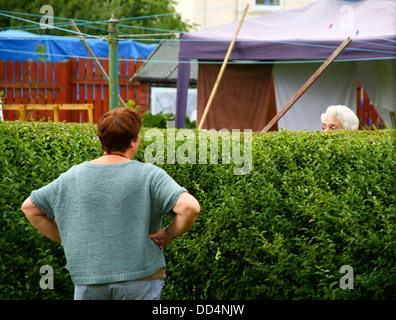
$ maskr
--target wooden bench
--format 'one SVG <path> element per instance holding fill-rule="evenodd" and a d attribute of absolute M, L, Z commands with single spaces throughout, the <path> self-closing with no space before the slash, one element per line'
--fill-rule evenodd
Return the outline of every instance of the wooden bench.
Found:
<path fill-rule="evenodd" d="M 48 110 L 53 111 L 54 117 L 54 122 L 59 122 L 59 110 L 88 110 L 88 121 L 90 124 L 94 124 L 93 115 L 93 111 L 94 107 L 93 104 L 87 103 L 89 104 L 15 104 L 9 105 L 11 104 L 5 104 L 0 107 L 5 111 L 11 110 L 15 111 L 19 111 L 19 117 L 21 121 L 26 121 L 26 111 L 37 110 Z"/>

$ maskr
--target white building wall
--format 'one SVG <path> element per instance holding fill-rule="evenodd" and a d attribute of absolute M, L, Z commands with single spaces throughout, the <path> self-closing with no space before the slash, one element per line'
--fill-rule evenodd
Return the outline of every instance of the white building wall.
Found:
<path fill-rule="evenodd" d="M 271 5 L 255 4 L 261 0 L 178 0 L 175 6 L 177 12 L 181 14 L 184 21 L 192 23 L 196 26 L 191 31 L 198 30 L 238 21 L 247 3 L 249 4 L 249 8 L 246 19 L 252 18 L 275 11 L 284 10 L 289 10 L 298 7 L 303 6 L 315 1 L 316 0 L 264 0 L 260 2 L 269 1 L 276 1 Z"/>

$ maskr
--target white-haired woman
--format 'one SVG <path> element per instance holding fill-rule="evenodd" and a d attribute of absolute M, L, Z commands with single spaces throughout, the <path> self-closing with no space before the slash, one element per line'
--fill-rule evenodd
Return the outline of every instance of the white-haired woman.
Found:
<path fill-rule="evenodd" d="M 327 108 L 326 112 L 321 115 L 322 127 L 323 131 L 332 130 L 343 130 L 341 129 L 350 130 L 357 130 L 359 126 L 359 119 L 352 110 L 345 106 L 341 105 L 334 105 Z"/>

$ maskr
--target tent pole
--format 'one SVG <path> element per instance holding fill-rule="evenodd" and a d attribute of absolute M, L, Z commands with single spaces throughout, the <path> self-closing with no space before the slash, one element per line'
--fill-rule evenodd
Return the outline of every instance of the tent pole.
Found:
<path fill-rule="evenodd" d="M 204 123 L 218 88 L 220 82 L 224 73 L 225 69 L 231 53 L 233 49 L 235 42 L 241 27 L 246 15 L 247 11 L 249 7 L 249 4 L 247 4 L 243 12 L 233 39 L 231 42 L 226 55 L 219 73 L 213 88 L 210 96 L 207 103 L 202 117 L 199 124 L 198 129 L 202 129 Z"/>
<path fill-rule="evenodd" d="M 79 29 L 73 20 L 70 22 L 72 26 L 78 34 L 78 36 L 85 48 L 89 54 L 94 60 L 96 66 L 97 66 L 106 82 L 109 84 L 109 80 L 108 76 L 106 72 L 103 68 L 101 64 L 89 46 L 85 40 L 84 36 L 81 33 Z M 120 95 L 118 93 L 118 99 L 120 103 L 123 107 L 126 107 L 125 103 Z"/>
<path fill-rule="evenodd" d="M 272 119 L 262 130 L 261 132 L 268 132 L 271 127 L 282 117 L 303 94 L 317 79 L 323 72 L 336 58 L 349 44 L 353 40 L 349 37 L 344 41 L 340 45 L 329 57 L 317 70 L 306 82 L 299 90 L 289 101 Z"/>

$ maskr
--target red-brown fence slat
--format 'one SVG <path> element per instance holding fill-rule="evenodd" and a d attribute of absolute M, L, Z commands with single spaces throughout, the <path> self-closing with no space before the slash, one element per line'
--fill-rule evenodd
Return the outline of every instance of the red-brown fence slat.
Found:
<path fill-rule="evenodd" d="M 26 60 L 22 62 L 22 82 L 25 84 L 29 84 L 30 78 L 29 80 L 30 74 L 29 69 L 30 71 L 30 66 L 29 61 L 26 61 Z M 23 93 L 23 104 L 29 104 L 30 102 L 30 90 L 32 90 L 28 88 L 24 88 Z"/>
<path fill-rule="evenodd" d="M 6 64 L 6 81 L 9 83 L 13 83 L 13 62 L 9 60 Z M 13 88 L 7 87 L 9 88 L 6 88 L 7 95 L 6 102 L 7 100 L 7 104 L 13 104 L 14 102 L 14 95 Z"/>
<path fill-rule="evenodd" d="M 363 122 L 366 129 L 370 126 L 369 109 L 369 104 L 370 104 L 368 96 L 366 95 L 364 91 L 365 91 L 363 87 L 364 92 L 363 90 Z"/>
<path fill-rule="evenodd" d="M 78 62 L 77 58 L 73 57 L 71 58 L 70 59 L 70 103 L 78 103 L 77 96 L 77 91 L 78 83 L 77 85 L 78 75 Z M 67 111 L 70 114 L 71 111 Z M 62 111 L 65 112 L 67 112 L 66 111 Z"/>
<path fill-rule="evenodd" d="M 38 66 L 38 74 L 39 96 L 38 103 L 41 104 L 46 104 L 46 100 L 45 87 L 46 86 L 45 79 L 45 65 L 44 61 L 39 61 Z M 39 118 L 40 120 L 46 117 L 46 112 L 45 110 L 41 110 L 37 113 L 39 114 Z"/>
<path fill-rule="evenodd" d="M 363 127 L 363 117 L 362 119 L 363 111 L 363 101 L 362 97 L 363 93 L 363 89 L 360 83 L 358 82 L 357 86 L 356 97 L 356 114 L 359 119 L 359 128 L 362 129 Z"/>
<path fill-rule="evenodd" d="M 148 84 L 146 83 L 140 83 L 140 84 L 137 88 L 137 97 L 138 95 L 137 101 L 140 103 L 138 103 L 140 106 L 140 112 L 143 113 L 147 111 L 148 111 Z"/>
<path fill-rule="evenodd" d="M 22 79 L 21 72 L 21 62 L 19 61 L 15 61 L 14 65 L 15 83 L 21 83 Z M 19 104 L 23 103 L 22 102 L 22 97 L 21 88 L 16 88 L 14 89 L 15 95 L 14 103 Z"/>
<path fill-rule="evenodd" d="M 6 83 L 7 81 L 6 75 L 7 63 L 6 61 L 2 60 L 0 64 L 0 81 Z M 3 111 L 3 114 L 4 120 L 14 120 L 14 112 L 12 111 Z M 0 88 L 0 92 L 3 92 L 2 99 L 2 104 L 7 104 L 6 93 L 7 95 L 7 90 L 6 86 Z"/>
<path fill-rule="evenodd" d="M 140 83 L 140 84 L 136 89 L 136 104 L 140 106 L 140 112 L 143 113 L 148 110 L 148 84 L 146 83 Z M 139 69 L 143 63 L 143 58 L 139 57 L 136 62 L 136 70 L 140 70 Z"/>
<path fill-rule="evenodd" d="M 365 95 L 365 91 L 364 89 L 363 107 L 364 116 L 366 129 L 370 127 L 372 123 L 372 119 L 370 117 L 370 100 L 366 93 Z"/>
<path fill-rule="evenodd" d="M 6 64 L 4 60 L 0 60 L 0 82 L 5 82 L 6 78 L 5 79 L 6 73 Z M 3 93 L 1 96 L 0 95 L 2 104 L 6 102 L 4 98 L 5 96 L 5 92 L 6 92 L 4 87 L 0 85 L 0 93 L 3 92 Z M 4 111 L 3 109 L 3 118 L 4 120 L 8 120 L 8 111 Z"/>
<path fill-rule="evenodd" d="M 128 60 L 128 80 L 133 76 L 136 70 L 135 58 L 132 58 Z M 128 100 L 132 100 L 135 101 L 135 86 L 130 84 L 129 83 L 128 90 Z"/>
<path fill-rule="evenodd" d="M 86 58 L 79 57 L 78 62 L 78 78 L 80 85 L 79 83 L 79 88 L 78 103 L 85 103 L 85 85 L 82 81 L 86 79 L 85 68 Z"/>
<path fill-rule="evenodd" d="M 109 87 L 107 83 L 103 85 L 103 110 L 102 108 L 103 114 L 104 114 L 108 112 L 109 110 Z M 109 74 L 109 62 L 108 57 L 104 57 L 103 62 L 103 67 L 106 73 Z"/>
<path fill-rule="evenodd" d="M 85 85 L 86 84 L 81 81 L 86 79 L 85 68 L 86 59 L 81 57 L 79 57 L 78 62 L 78 78 L 81 84 L 79 86 L 79 94 L 78 103 L 86 103 L 86 99 L 85 94 L 86 92 Z M 82 111 L 73 111 L 74 119 L 75 122 L 82 122 Z"/>
<path fill-rule="evenodd" d="M 52 61 L 48 61 L 46 64 L 46 78 L 47 84 L 51 84 L 54 83 L 53 74 L 53 65 Z M 53 88 L 47 88 L 46 93 L 47 91 L 47 104 L 52 104 L 54 103 L 53 94 Z M 54 121 L 54 118 L 53 111 L 49 110 L 48 109 L 47 114 L 48 118 L 53 121 Z"/>
<path fill-rule="evenodd" d="M 7 61 L 6 64 L 6 81 L 9 83 L 13 83 L 14 79 L 13 78 L 13 70 L 14 68 L 13 61 Z M 7 88 L 6 89 L 6 96 L 7 94 L 6 100 L 5 100 L 7 104 L 13 104 L 14 102 L 14 89 L 10 87 L 9 87 Z M 10 111 L 7 115 L 8 120 L 13 120 L 17 118 L 18 114 L 14 111 Z"/>
<path fill-rule="evenodd" d="M 21 62 L 17 60 L 17 61 L 14 62 L 14 83 L 19 84 L 21 84 Z M 22 88 L 20 87 L 15 87 L 14 90 L 14 103 L 17 104 L 21 104 L 22 102 Z M 18 119 L 21 117 L 20 112 L 13 111 L 15 115 L 14 119 Z M 16 117 L 17 113 L 18 115 L 18 117 Z"/>
<path fill-rule="evenodd" d="M 74 57 L 70 59 L 70 76 L 71 74 L 70 81 L 70 97 L 71 103 L 79 103 L 78 98 L 79 87 L 78 82 L 79 78 L 78 75 L 78 71 L 80 59 Z M 70 118 L 70 121 L 75 121 L 75 116 L 74 111 L 67 111 L 68 114 Z"/>
<path fill-rule="evenodd" d="M 78 103 L 78 83 L 77 85 L 78 79 L 78 64 L 80 60 L 76 58 L 71 58 L 70 61 L 70 103 Z M 75 122 L 76 118 L 75 111 L 63 111 L 66 112 L 69 116 L 69 121 L 71 121 Z"/>
<path fill-rule="evenodd" d="M 384 122 L 377 112 L 375 108 L 372 104 L 370 99 L 366 91 L 358 81 L 357 89 L 357 93 L 356 100 L 357 104 L 356 111 L 356 115 L 358 116 L 360 123 L 360 129 L 366 129 L 373 128 L 374 124 L 377 128 L 381 128 L 385 127 Z"/>
<path fill-rule="evenodd" d="M 0 60 L 0 82 L 5 82 L 6 78 L 5 79 L 6 71 L 6 64 L 4 60 Z M 3 99 L 5 94 L 5 89 L 4 87 L 0 85 L 0 92 L 4 92 L 2 96 Z"/>
<path fill-rule="evenodd" d="M 97 123 L 100 119 L 103 114 L 102 107 L 102 85 L 98 84 L 95 84 L 95 91 L 94 110 L 94 122 Z M 95 70 L 94 79 L 102 79 L 102 76 L 100 71 L 98 67 L 95 64 Z M 99 62 L 103 65 L 102 60 L 103 59 L 98 58 Z"/>
<path fill-rule="evenodd" d="M 70 68 L 71 70 L 70 64 L 70 60 L 64 60 L 62 61 L 56 61 L 54 66 L 55 70 L 55 82 L 57 83 L 57 87 L 55 91 L 55 103 L 60 104 L 70 103 Z M 70 122 L 70 112 L 65 110 L 59 110 L 59 121 L 65 121 Z"/>
<path fill-rule="evenodd" d="M 121 57 L 120 61 L 119 62 L 119 76 L 120 82 L 119 89 L 119 93 L 124 102 L 127 103 L 128 99 L 127 98 L 127 87 L 128 85 L 124 82 L 128 80 L 127 77 L 126 70 L 127 72 L 125 57 Z"/>
<path fill-rule="evenodd" d="M 31 85 L 35 85 L 37 82 L 37 65 L 36 61 L 32 60 L 30 63 L 30 83 Z M 38 103 L 37 94 L 37 89 L 32 87 L 30 90 L 30 103 L 32 104 L 36 104 Z M 38 112 L 39 111 L 32 111 L 28 112 L 35 121 L 39 121 Z"/>
<path fill-rule="evenodd" d="M 54 83 L 53 70 L 53 65 L 52 61 L 48 61 L 46 65 L 46 80 L 48 84 Z M 52 88 L 47 88 L 47 104 L 52 104 L 54 103 L 53 90 Z"/>
<path fill-rule="evenodd" d="M 92 80 L 93 78 L 93 59 L 87 59 L 86 79 L 88 80 Z M 86 102 L 89 103 L 93 103 L 93 87 L 94 85 L 90 83 L 89 82 L 86 86 Z M 83 121 L 81 122 L 88 122 L 88 111 L 84 111 L 83 114 Z"/>
<path fill-rule="evenodd" d="M 0 82 L 5 82 L 6 80 L 5 76 L 6 74 L 6 64 L 4 60 L 0 60 Z M 5 88 L 2 86 L 0 86 L 0 92 L 5 92 Z M 4 94 L 2 97 L 4 98 Z"/>
<path fill-rule="evenodd" d="M 14 62 L 14 83 L 20 84 L 21 82 L 21 62 L 17 60 L 17 61 Z M 14 90 L 14 103 L 20 104 L 21 102 L 22 104 L 22 99 L 21 88 L 15 87 Z M 14 112 L 13 120 L 19 119 L 20 115 L 18 111 L 14 111 L 13 114 Z"/>

